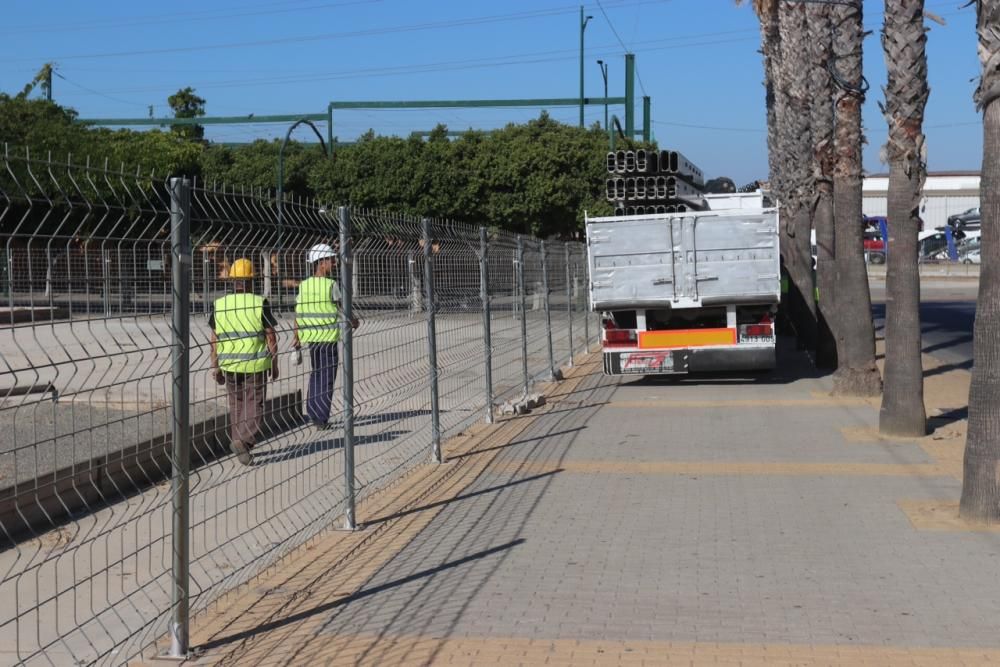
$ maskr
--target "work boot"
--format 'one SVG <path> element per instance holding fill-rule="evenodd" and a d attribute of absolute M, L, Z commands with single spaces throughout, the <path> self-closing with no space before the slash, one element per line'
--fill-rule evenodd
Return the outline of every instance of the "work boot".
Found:
<path fill-rule="evenodd" d="M 235 454 L 240 463 L 246 466 L 252 465 L 252 456 L 248 447 L 243 443 L 239 441 L 235 441 L 230 443 L 230 448 L 233 454 Z"/>

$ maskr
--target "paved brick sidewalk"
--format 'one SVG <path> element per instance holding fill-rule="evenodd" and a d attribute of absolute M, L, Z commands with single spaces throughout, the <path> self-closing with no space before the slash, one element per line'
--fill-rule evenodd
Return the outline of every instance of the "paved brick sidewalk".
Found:
<path fill-rule="evenodd" d="M 194 638 L 201 651 L 196 664 L 322 665 L 375 664 L 791 664 L 951 665 L 999 662 L 1000 534 L 963 524 L 953 512 L 959 493 L 963 424 L 947 417 L 935 421 L 936 433 L 918 441 L 886 440 L 876 436 L 877 404 L 865 401 L 832 399 L 827 379 L 780 374 L 743 381 L 657 381 L 605 378 L 593 360 L 550 389 L 550 404 L 538 412 L 474 431 L 448 444 L 450 464 L 421 469 L 359 510 L 367 530 L 323 536 L 244 594 L 227 599 L 216 614 L 196 620 Z M 949 397 L 961 394 L 964 370 L 928 375 L 928 403 L 947 411 Z"/>

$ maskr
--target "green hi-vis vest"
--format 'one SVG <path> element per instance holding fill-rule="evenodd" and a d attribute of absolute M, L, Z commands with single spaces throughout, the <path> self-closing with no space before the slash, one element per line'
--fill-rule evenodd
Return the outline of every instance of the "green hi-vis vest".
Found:
<path fill-rule="evenodd" d="M 263 322 L 263 298 L 253 294 L 238 293 L 225 296 L 215 301 L 214 322 L 217 341 L 217 355 L 219 366 L 225 372 L 249 374 L 262 372 L 270 369 L 273 363 L 266 345 Z"/>
<path fill-rule="evenodd" d="M 334 283 L 333 279 L 322 277 L 310 277 L 302 282 L 299 287 L 296 309 L 296 318 L 299 340 L 305 343 L 333 343 L 339 341 L 340 331 L 337 306 L 331 299 L 331 293 Z"/>

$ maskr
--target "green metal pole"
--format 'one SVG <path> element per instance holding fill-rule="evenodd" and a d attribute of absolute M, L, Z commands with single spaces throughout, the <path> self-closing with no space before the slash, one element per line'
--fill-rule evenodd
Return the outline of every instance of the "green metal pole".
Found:
<path fill-rule="evenodd" d="M 625 135 L 630 139 L 634 137 L 635 123 L 634 115 L 635 109 L 635 55 L 631 53 L 625 54 Z"/>
<path fill-rule="evenodd" d="M 604 110 L 604 121 L 605 129 L 607 130 L 609 121 L 608 114 L 608 106 L 607 102 L 608 92 L 608 64 L 602 61 L 601 63 L 604 85 L 604 95 L 605 99 Z"/>
<path fill-rule="evenodd" d="M 643 129 L 642 131 L 643 141 L 647 143 L 650 142 L 651 136 L 651 98 L 648 96 L 643 96 Z"/>
<path fill-rule="evenodd" d="M 333 156 L 333 109 L 332 105 L 328 105 L 327 116 L 327 148 L 328 156 L 332 158 Z"/>
<path fill-rule="evenodd" d="M 585 94 L 584 87 L 584 34 L 586 23 L 584 16 L 584 8 L 582 4 L 580 7 L 580 44 L 579 67 L 579 99 L 579 124 L 581 128 L 584 127 L 585 120 L 584 115 L 584 98 Z"/>

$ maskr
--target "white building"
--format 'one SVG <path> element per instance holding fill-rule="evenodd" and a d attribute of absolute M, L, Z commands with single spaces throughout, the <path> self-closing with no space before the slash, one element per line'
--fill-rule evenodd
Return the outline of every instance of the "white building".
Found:
<path fill-rule="evenodd" d="M 929 172 L 924 187 L 920 209 L 925 231 L 946 225 L 948 216 L 965 211 L 980 204 L 980 172 Z M 887 212 L 887 195 L 889 174 L 870 174 L 863 179 L 863 214 L 885 216 Z"/>

